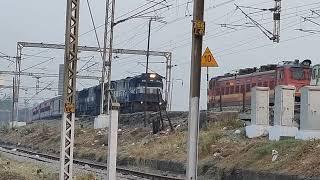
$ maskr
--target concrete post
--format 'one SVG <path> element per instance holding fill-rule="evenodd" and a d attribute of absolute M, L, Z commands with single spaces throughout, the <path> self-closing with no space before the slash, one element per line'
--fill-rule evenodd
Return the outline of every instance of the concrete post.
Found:
<path fill-rule="evenodd" d="M 320 86 L 306 86 L 301 89 L 301 103 L 300 110 L 301 108 L 300 115 L 300 130 L 297 135 L 296 139 L 308 140 L 313 139 L 320 139 Z"/>
<path fill-rule="evenodd" d="M 298 131 L 298 127 L 294 127 L 293 119 L 294 119 L 295 87 L 293 86 L 288 86 L 280 85 L 276 87 L 275 92 L 275 97 L 274 118 L 274 126 L 270 129 L 269 134 L 269 139 L 272 140 L 280 140 L 280 137 L 295 137 Z"/>
<path fill-rule="evenodd" d="M 107 179 L 110 180 L 115 180 L 116 178 L 116 172 L 117 152 L 117 144 L 118 128 L 118 124 L 119 112 L 120 104 L 118 103 L 112 103 L 112 105 L 110 117 L 108 135 L 108 150 L 107 171 L 108 171 L 107 175 Z"/>
<path fill-rule="evenodd" d="M 246 126 L 246 134 L 248 138 L 252 138 L 259 137 L 265 135 L 267 135 L 270 128 L 269 123 L 269 88 L 267 87 L 253 87 L 251 91 L 251 124 L 250 126 Z"/>

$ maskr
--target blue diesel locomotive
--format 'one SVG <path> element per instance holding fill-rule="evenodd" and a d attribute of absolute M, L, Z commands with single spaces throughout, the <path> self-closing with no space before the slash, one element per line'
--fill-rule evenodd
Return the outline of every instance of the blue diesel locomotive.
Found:
<path fill-rule="evenodd" d="M 162 108 L 165 104 L 165 103 L 162 97 L 163 89 L 163 77 L 156 73 L 149 73 L 147 74 L 143 73 L 143 74 L 114 81 L 112 81 L 111 86 L 112 91 L 111 93 L 114 100 L 115 98 L 119 104 L 120 102 L 120 111 L 123 113 L 129 113 L 140 112 L 145 110 L 150 111 L 158 111 L 158 109 L 160 104 Z M 100 114 L 101 88 L 102 86 L 98 85 L 93 87 L 87 88 L 77 92 L 76 95 L 76 117 L 85 116 L 93 117 Z M 48 100 L 44 102 L 33 108 L 32 113 L 32 120 L 43 119 L 50 119 L 58 117 L 62 115 L 63 110 L 63 106 L 62 97 L 60 96 Z M 105 89 L 107 89 L 107 85 L 105 85 Z"/>

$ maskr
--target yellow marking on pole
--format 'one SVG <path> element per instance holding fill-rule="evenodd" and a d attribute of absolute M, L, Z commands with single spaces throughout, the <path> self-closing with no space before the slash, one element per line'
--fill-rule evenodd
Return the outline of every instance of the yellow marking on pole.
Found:
<path fill-rule="evenodd" d="M 202 56 L 201 61 L 201 67 L 218 67 L 218 64 L 212 53 L 208 47 L 207 47 L 205 51 Z"/>

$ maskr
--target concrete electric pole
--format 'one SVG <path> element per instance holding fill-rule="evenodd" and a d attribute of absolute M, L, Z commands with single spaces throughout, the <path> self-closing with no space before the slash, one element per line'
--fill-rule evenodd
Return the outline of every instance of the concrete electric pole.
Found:
<path fill-rule="evenodd" d="M 106 0 L 106 8 L 105 21 L 104 44 L 103 51 L 102 62 L 103 60 L 102 66 L 102 70 L 101 87 L 101 95 L 100 110 L 100 114 L 104 114 L 104 110 L 105 92 L 105 88 L 104 88 L 106 73 L 106 64 L 107 48 L 108 32 L 109 14 L 109 0 Z"/>
<path fill-rule="evenodd" d="M 145 79 L 146 77 L 145 81 L 145 85 L 144 100 L 143 104 L 144 106 L 144 127 L 146 127 L 147 119 L 147 112 L 148 108 L 147 103 L 147 91 L 149 78 L 148 73 L 149 60 L 150 44 L 151 28 L 152 19 L 151 17 L 149 21 L 148 32 L 148 38 L 147 49 L 147 53 L 146 58 L 147 56 L 146 62 Z M 153 124 L 154 126 L 154 121 Z M 154 133 L 154 128 L 153 131 Z"/>
<path fill-rule="evenodd" d="M 80 0 L 67 0 L 66 19 L 65 47 L 64 73 L 64 91 L 63 95 L 64 107 L 64 111 L 62 119 L 61 132 L 60 172 L 60 180 L 72 180 L 73 157 L 74 139 L 75 107 L 76 84 L 77 64 L 78 52 L 79 12 Z"/>
<path fill-rule="evenodd" d="M 200 117 L 199 110 L 200 88 L 201 74 L 201 67 L 202 47 L 203 37 L 205 33 L 205 24 L 203 20 L 204 12 L 204 0 L 194 0 L 193 15 L 192 41 L 191 64 L 190 90 L 189 109 L 188 134 L 188 156 L 187 161 L 186 180 L 196 180 L 197 178 L 198 151 L 199 127 L 199 121 Z"/>

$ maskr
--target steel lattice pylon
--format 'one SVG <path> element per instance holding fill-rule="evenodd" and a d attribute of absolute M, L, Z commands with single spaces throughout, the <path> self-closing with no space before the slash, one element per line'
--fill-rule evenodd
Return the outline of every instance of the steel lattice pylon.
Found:
<path fill-rule="evenodd" d="M 75 104 L 76 82 L 77 59 L 78 49 L 78 41 L 79 19 L 79 10 L 80 0 L 67 0 L 66 21 L 65 47 L 64 78 L 64 95 L 63 93 L 64 101 L 64 113 L 62 118 L 61 141 L 60 174 L 60 180 L 66 180 L 72 179 L 73 153 L 74 141 L 74 132 L 75 110 Z"/>

